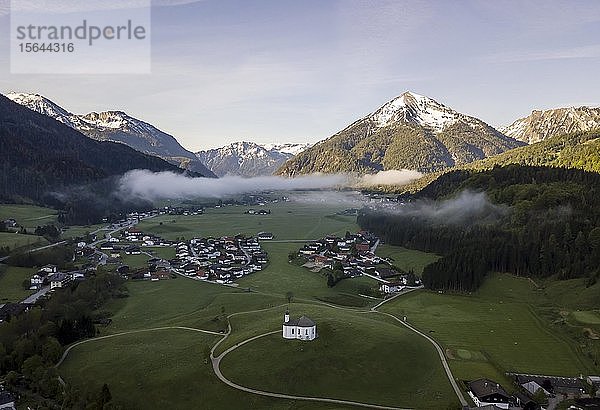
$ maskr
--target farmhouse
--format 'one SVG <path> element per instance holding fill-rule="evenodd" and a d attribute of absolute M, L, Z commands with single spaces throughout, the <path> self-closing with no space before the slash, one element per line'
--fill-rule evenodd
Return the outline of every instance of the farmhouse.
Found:
<path fill-rule="evenodd" d="M 53 273 L 49 278 L 50 285 L 51 289 L 59 288 L 63 288 L 64 287 L 69 283 L 70 283 L 72 279 L 71 275 L 64 273 Z"/>
<path fill-rule="evenodd" d="M 468 393 L 476 405 L 480 407 L 492 405 L 502 409 L 508 409 L 510 397 L 500 384 L 487 379 L 480 379 L 469 382 L 468 387 L 469 388 Z"/>
<path fill-rule="evenodd" d="M 376 268 L 375 273 L 378 277 L 383 279 L 391 277 L 398 276 L 399 273 L 389 268 Z"/>
<path fill-rule="evenodd" d="M 585 393 L 585 387 L 582 380 L 578 378 L 574 378 L 538 375 L 518 374 L 516 376 L 517 384 L 528 390 L 527 386 L 533 389 L 536 386 L 530 382 L 534 382 L 539 386 L 543 387 L 545 394 L 562 394 L 570 397 L 574 397 Z"/>
<path fill-rule="evenodd" d="M 302 315 L 299 319 L 290 319 L 289 312 L 287 309 L 284 316 L 283 330 L 282 328 L 282 335 L 284 339 L 314 340 L 317 336 L 316 323 L 307 317 Z"/>
<path fill-rule="evenodd" d="M 404 282 L 396 282 L 392 283 L 382 283 L 380 286 L 380 291 L 384 293 L 394 293 L 399 292 L 404 288 L 405 284 Z"/>
<path fill-rule="evenodd" d="M 139 247 L 137 246 L 128 246 L 125 250 L 125 254 L 128 255 L 140 255 L 141 253 L 141 251 Z"/>
<path fill-rule="evenodd" d="M 600 388 L 600 376 L 594 376 L 590 375 L 589 377 L 588 375 L 587 381 L 589 384 L 597 388 Z"/>
<path fill-rule="evenodd" d="M 57 267 L 56 265 L 48 264 L 49 265 L 44 265 L 40 270 L 41 272 L 52 273 L 56 273 L 57 271 Z"/>

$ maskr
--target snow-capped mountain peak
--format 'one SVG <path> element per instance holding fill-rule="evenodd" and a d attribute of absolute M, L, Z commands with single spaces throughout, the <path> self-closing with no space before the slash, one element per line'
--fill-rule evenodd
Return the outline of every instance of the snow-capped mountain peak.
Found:
<path fill-rule="evenodd" d="M 198 159 L 195 154 L 182 147 L 173 136 L 162 131 L 150 124 L 132 117 L 122 111 L 115 111 L 93 112 L 83 115 L 74 114 L 64 109 L 43 96 L 36 94 L 12 92 L 6 95 L 11 100 L 32 110 L 55 119 L 93 139 L 115 142 L 125 144 L 138 151 L 157 156 L 197 173 L 207 176 L 215 177 Z"/>
<path fill-rule="evenodd" d="M 308 143 L 272 143 L 268 144 L 258 144 L 268 151 L 275 151 L 287 154 L 294 156 L 305 150 L 313 145 Z"/>
<path fill-rule="evenodd" d="M 455 123 L 462 119 L 468 119 L 469 117 L 459 113 L 444 105 L 428 97 L 408 91 L 385 104 L 368 117 L 375 122 L 377 127 L 384 127 L 396 122 L 405 122 L 431 129 L 437 132 L 441 131 L 446 127 Z"/>
<path fill-rule="evenodd" d="M 33 93 L 9 92 L 6 97 L 17 103 L 37 112 L 51 117 L 73 128 L 77 128 L 77 125 L 81 122 L 77 117 L 77 116 L 69 112 L 47 98 L 39 94 Z"/>
<path fill-rule="evenodd" d="M 270 175 L 284 162 L 303 150 L 308 148 L 309 144 L 259 144 L 247 141 L 235 142 L 223 147 L 201 151 L 196 154 L 200 160 L 206 164 L 217 176 L 231 175 L 249 176 Z"/>

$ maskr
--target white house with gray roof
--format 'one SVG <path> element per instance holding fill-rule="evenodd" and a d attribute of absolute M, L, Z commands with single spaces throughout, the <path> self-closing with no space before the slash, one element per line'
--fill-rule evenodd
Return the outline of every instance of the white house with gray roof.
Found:
<path fill-rule="evenodd" d="M 284 321 L 282 331 L 282 335 L 284 339 L 314 340 L 317 336 L 316 322 L 305 316 L 304 315 L 297 319 L 291 319 L 287 309 L 284 316 Z"/>

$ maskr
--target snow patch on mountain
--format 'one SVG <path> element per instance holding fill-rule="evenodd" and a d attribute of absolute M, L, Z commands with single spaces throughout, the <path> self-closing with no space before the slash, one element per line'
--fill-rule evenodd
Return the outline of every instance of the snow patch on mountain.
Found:
<path fill-rule="evenodd" d="M 55 119 L 93 139 L 125 144 L 138 151 L 148 154 L 158 156 L 183 168 L 211 177 L 215 177 L 198 159 L 195 154 L 183 148 L 173 136 L 162 131 L 150 124 L 132 117 L 121 111 L 92 112 L 84 115 L 73 114 L 41 95 L 37 94 L 10 92 L 6 97 L 32 110 Z"/>
<path fill-rule="evenodd" d="M 530 144 L 538 142 L 552 136 L 572 133 L 589 131 L 600 128 L 600 107 L 593 108 L 584 106 L 582 107 L 572 107 L 544 110 L 535 110 L 528 116 L 517 120 L 512 124 L 506 127 L 501 130 L 504 134 L 516 139 Z"/>
<path fill-rule="evenodd" d="M 367 117 L 372 120 L 378 128 L 385 127 L 397 122 L 409 123 L 430 129 L 436 132 L 440 132 L 445 128 L 460 121 L 464 122 L 473 127 L 479 126 L 478 122 L 475 118 L 459 113 L 444 105 L 428 97 L 408 91 L 388 102 Z"/>
<path fill-rule="evenodd" d="M 287 160 L 310 146 L 309 144 L 259 144 L 247 141 L 241 141 L 219 148 L 200 151 L 196 153 L 199 159 L 213 172 L 218 176 L 233 175 L 248 177 L 263 175 L 270 175 L 274 173 L 277 168 Z"/>

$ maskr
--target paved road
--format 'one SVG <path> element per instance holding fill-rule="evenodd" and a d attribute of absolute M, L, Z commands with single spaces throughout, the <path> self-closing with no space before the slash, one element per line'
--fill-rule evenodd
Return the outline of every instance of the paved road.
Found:
<path fill-rule="evenodd" d="M 34 304 L 39 298 L 43 296 L 49 291 L 50 291 L 50 286 L 46 286 L 35 293 L 27 297 L 27 298 L 20 302 L 20 303 L 25 304 Z"/>
<path fill-rule="evenodd" d="M 454 390 L 456 395 L 462 406 L 469 406 L 463 395 L 453 375 L 449 366 L 443 350 L 439 344 L 432 338 L 426 334 L 420 331 L 411 325 L 392 314 L 384 312 L 377 311 L 377 309 L 384 304 L 389 302 L 398 297 L 417 289 L 410 289 L 397 294 L 393 297 L 383 301 L 371 308 L 372 311 L 392 318 L 410 330 L 416 333 L 424 338 L 434 345 L 442 363 L 448 379 Z"/>

